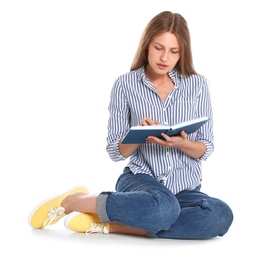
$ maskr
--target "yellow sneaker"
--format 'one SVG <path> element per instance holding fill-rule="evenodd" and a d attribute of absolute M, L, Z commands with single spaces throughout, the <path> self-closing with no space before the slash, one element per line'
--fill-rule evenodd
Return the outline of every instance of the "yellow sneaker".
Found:
<path fill-rule="evenodd" d="M 100 219 L 97 214 L 87 213 L 73 212 L 66 217 L 65 220 L 64 224 L 66 228 L 72 231 L 89 234 L 95 233 L 108 234 L 109 232 L 110 223 L 102 223 Z"/>
<path fill-rule="evenodd" d="M 30 227 L 40 229 L 46 226 L 54 224 L 58 222 L 62 217 L 66 215 L 64 212 L 66 210 L 62 207 L 61 206 L 61 202 L 67 197 L 72 194 L 77 193 L 83 193 L 88 194 L 88 190 L 84 187 L 82 186 L 78 186 L 56 197 L 51 198 L 43 201 L 34 208 L 30 214 L 28 219 Z"/>

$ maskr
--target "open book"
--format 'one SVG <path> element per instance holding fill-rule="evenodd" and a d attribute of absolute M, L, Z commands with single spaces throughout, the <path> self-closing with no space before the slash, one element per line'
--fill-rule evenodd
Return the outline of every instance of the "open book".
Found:
<path fill-rule="evenodd" d="M 164 138 L 160 135 L 163 133 L 168 134 L 166 135 L 172 136 L 179 135 L 182 130 L 183 130 L 188 134 L 193 133 L 209 120 L 209 118 L 207 117 L 201 117 L 199 118 L 198 118 L 187 121 L 171 126 L 166 125 L 162 124 L 159 124 L 147 126 L 132 126 L 124 137 L 121 142 L 123 144 L 146 143 L 146 138 L 149 136 L 155 136 L 162 139 Z"/>

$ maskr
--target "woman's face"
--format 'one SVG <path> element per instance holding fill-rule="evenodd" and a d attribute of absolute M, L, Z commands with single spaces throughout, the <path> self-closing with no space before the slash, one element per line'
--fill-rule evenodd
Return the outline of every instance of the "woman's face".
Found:
<path fill-rule="evenodd" d="M 150 43 L 148 49 L 148 65 L 150 65 L 151 69 L 157 74 L 165 74 L 167 73 L 174 68 L 180 57 L 180 48 L 177 39 L 175 35 L 169 32 L 165 32 L 165 33 L 155 36 L 151 42 Z"/>

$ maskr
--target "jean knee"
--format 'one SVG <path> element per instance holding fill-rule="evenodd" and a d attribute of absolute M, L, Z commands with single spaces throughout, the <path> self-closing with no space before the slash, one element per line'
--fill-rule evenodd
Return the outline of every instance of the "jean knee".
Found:
<path fill-rule="evenodd" d="M 164 196 L 164 200 L 162 195 L 161 194 L 161 199 L 157 198 L 159 197 L 158 195 L 154 195 L 154 199 L 155 199 L 157 203 L 155 204 L 156 206 L 154 210 L 152 212 L 152 216 L 155 220 L 151 231 L 157 232 L 161 230 L 165 230 L 169 229 L 172 224 L 176 221 L 179 215 L 181 210 L 180 205 L 178 201 L 175 197 L 176 196 L 167 196 L 169 195 Z"/>
<path fill-rule="evenodd" d="M 223 236 L 229 229 L 233 221 L 234 216 L 232 211 L 230 207 L 224 201 L 214 198 L 210 198 L 212 199 L 206 199 L 202 205 L 202 207 L 210 210 L 211 212 L 210 222 L 212 223 L 213 231 L 212 237 L 213 236 Z"/>
<path fill-rule="evenodd" d="M 219 233 L 219 236 L 223 236 L 229 229 L 233 221 L 234 217 L 233 213 L 230 207 L 225 202 L 221 201 L 220 210 L 221 211 L 219 221 L 220 222 L 219 225 L 221 226 L 222 230 L 223 231 Z"/>

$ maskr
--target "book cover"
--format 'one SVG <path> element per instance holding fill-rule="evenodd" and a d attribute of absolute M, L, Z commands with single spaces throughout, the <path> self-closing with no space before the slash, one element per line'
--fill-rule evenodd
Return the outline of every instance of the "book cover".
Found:
<path fill-rule="evenodd" d="M 194 133 L 197 130 L 210 119 L 207 117 L 200 117 L 202 118 L 198 118 L 187 121 L 171 126 L 161 124 L 146 126 L 132 126 L 124 137 L 121 142 L 123 144 L 146 143 L 146 138 L 149 136 L 155 136 L 162 139 L 164 138 L 160 135 L 163 133 L 168 134 L 166 135 L 172 136 L 179 135 L 179 133 L 183 130 L 188 134 Z"/>

